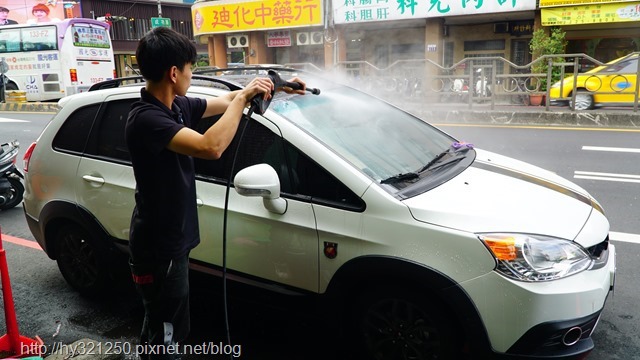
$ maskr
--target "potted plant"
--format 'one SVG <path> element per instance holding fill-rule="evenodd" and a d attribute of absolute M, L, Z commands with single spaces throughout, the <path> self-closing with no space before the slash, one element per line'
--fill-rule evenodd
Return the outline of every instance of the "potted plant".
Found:
<path fill-rule="evenodd" d="M 551 28 L 549 32 L 542 28 L 533 31 L 533 36 L 529 45 L 531 54 L 536 61 L 531 67 L 532 73 L 539 73 L 548 74 L 548 58 L 540 58 L 546 55 L 564 54 L 567 43 L 565 38 L 566 33 L 559 28 Z M 547 75 L 539 78 L 538 93 L 531 94 L 533 96 L 537 95 L 538 99 L 530 98 L 532 105 L 537 101 L 542 102 L 542 99 L 547 90 Z M 551 68 L 551 84 L 560 80 L 561 69 L 558 67 Z M 553 62 L 562 62 L 562 57 L 553 58 Z"/>

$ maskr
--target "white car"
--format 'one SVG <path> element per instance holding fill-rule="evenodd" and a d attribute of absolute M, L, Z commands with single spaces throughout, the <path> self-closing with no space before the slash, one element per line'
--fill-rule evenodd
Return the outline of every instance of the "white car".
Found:
<path fill-rule="evenodd" d="M 201 244 L 191 252 L 193 269 L 219 274 L 225 256 L 230 278 L 272 290 L 320 297 L 351 337 L 350 346 L 362 345 L 363 358 L 385 359 L 418 358 L 460 359 L 464 357 L 479 359 L 506 356 L 513 358 L 569 358 L 592 351 L 592 335 L 615 279 L 615 248 L 608 240 L 609 224 L 601 206 L 582 188 L 548 171 L 459 142 L 435 127 L 391 105 L 353 89 L 303 74 L 306 84 L 321 90 L 319 95 L 278 95 L 263 116 L 255 114 L 242 122 L 235 141 L 219 161 L 195 160 Z M 123 131 L 130 105 L 139 98 L 140 85 L 92 91 L 61 99 L 61 109 L 25 155 L 26 189 L 23 207 L 32 233 L 51 259 L 55 259 L 68 283 L 82 292 L 94 292 L 104 285 L 112 266 L 110 254 L 126 253 L 135 184 Z M 193 85 L 188 95 L 205 98 L 226 93 L 219 88 Z M 225 255 L 223 249 L 223 212 L 228 214 Z M 232 190 L 225 210 L 226 183 L 232 174 Z M 198 130 L 203 131 L 217 119 L 202 120 Z M 237 144 L 238 157 L 230 174 Z M 116 79 L 102 87 L 117 86 Z"/>

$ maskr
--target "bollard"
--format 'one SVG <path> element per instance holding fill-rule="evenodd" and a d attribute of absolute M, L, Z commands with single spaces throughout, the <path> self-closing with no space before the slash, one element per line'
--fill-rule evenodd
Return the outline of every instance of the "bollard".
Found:
<path fill-rule="evenodd" d="M 0 351 L 9 353 L 14 356 L 23 357 L 27 355 L 41 355 L 43 346 L 43 342 L 37 335 L 35 340 L 21 335 L 19 333 L 11 287 L 6 257 L 6 253 L 2 245 L 2 235 L 0 230 L 0 273 L 6 325 L 7 330 L 7 334 L 0 337 Z"/>

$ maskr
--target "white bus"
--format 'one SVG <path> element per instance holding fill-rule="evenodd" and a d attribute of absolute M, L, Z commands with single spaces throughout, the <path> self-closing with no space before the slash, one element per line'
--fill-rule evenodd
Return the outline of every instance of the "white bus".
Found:
<path fill-rule="evenodd" d="M 6 90 L 25 90 L 27 101 L 42 101 L 60 99 L 64 96 L 87 91 L 92 84 L 115 77 L 115 68 L 112 45 L 109 33 L 109 25 L 92 19 L 77 18 L 42 24 L 0 26 L 0 61 L 5 60 L 8 66 Z"/>

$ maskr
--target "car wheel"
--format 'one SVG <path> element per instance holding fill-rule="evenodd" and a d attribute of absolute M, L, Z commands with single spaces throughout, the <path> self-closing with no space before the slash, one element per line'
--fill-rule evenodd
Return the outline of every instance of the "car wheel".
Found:
<path fill-rule="evenodd" d="M 405 294 L 401 291 L 390 291 L 381 295 L 372 294 L 363 296 L 358 306 L 360 313 L 358 324 L 361 339 L 367 354 L 364 358 L 380 360 L 413 359 L 460 359 L 454 339 L 460 339 L 452 332 L 451 321 L 447 322 L 443 316 L 444 310 L 441 306 L 435 306 L 427 297 Z"/>
<path fill-rule="evenodd" d="M 594 107 L 594 100 L 592 94 L 586 91 L 582 90 L 578 90 L 575 96 L 575 105 L 574 109 L 577 110 L 586 110 L 593 109 Z"/>
<path fill-rule="evenodd" d="M 91 239 L 87 232 L 78 225 L 65 225 L 58 233 L 56 241 L 56 257 L 58 266 L 65 280 L 76 290 L 85 295 L 97 295 L 104 287 L 107 277 L 106 270 L 102 267 L 98 261 L 98 255 Z"/>
<path fill-rule="evenodd" d="M 16 84 L 12 82 L 8 82 L 5 86 L 5 90 L 8 91 L 19 90 L 17 85 Z"/>
<path fill-rule="evenodd" d="M 0 210 L 6 210 L 14 207 L 18 205 L 23 199 L 24 190 L 25 190 L 24 186 L 19 179 L 7 178 L 12 188 L 9 192 L 5 195 L 7 198 L 6 202 L 0 206 Z"/>

